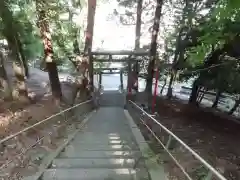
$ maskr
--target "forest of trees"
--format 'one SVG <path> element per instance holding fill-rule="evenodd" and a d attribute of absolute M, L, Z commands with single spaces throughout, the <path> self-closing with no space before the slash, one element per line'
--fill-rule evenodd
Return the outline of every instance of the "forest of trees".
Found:
<path fill-rule="evenodd" d="M 238 83 L 240 76 L 238 59 L 240 55 L 238 48 L 240 21 L 240 2 L 236 0 L 117 0 L 120 6 L 125 7 L 125 12 L 121 13 L 116 10 L 112 13 L 115 17 L 119 17 L 120 21 L 123 25 L 136 25 L 135 50 L 147 47 L 150 54 L 148 63 L 143 67 L 137 63 L 132 68 L 137 71 L 138 67 L 145 68 L 147 73 L 146 80 L 146 92 L 151 94 L 155 66 L 159 71 L 161 80 L 168 83 L 167 98 L 172 99 L 172 88 L 175 81 L 186 81 L 193 78 L 192 91 L 188 102 L 197 107 L 204 97 L 204 92 L 211 91 L 216 92 L 216 97 L 212 107 L 216 108 L 222 94 L 226 93 L 235 98 L 235 104 L 228 113 L 232 114 L 238 107 L 240 103 L 240 87 Z M 58 75 L 58 67 L 70 61 L 77 72 L 73 101 L 81 90 L 81 99 L 86 99 L 93 88 L 92 69 L 89 69 L 89 57 L 92 47 L 92 42 L 96 4 L 96 0 L 81 1 L 81 0 L 62 1 L 34 0 L 1 0 L 0 5 L 1 26 L 0 33 L 1 39 L 7 41 L 9 52 L 6 56 L 2 51 L 0 55 L 1 63 L 1 85 L 3 90 L 1 94 L 6 99 L 17 99 L 31 101 L 28 95 L 26 80 L 29 76 L 28 63 L 40 57 L 41 63 L 41 69 L 48 72 L 53 97 L 57 102 L 64 101 Z M 16 79 L 15 87 L 10 86 L 4 65 L 4 61 L 12 60 Z M 87 24 L 84 28 L 80 22 L 76 23 L 76 18 L 81 12 L 84 7 L 88 7 Z M 151 33 L 151 42 L 144 44 L 139 43 L 147 30 Z M 171 25 L 165 22 L 166 16 L 172 19 Z M 168 69 L 162 64 L 172 64 Z M 85 31 L 85 37 L 81 36 Z"/>
<path fill-rule="evenodd" d="M 143 8 L 141 12 L 143 17 L 151 15 L 151 20 L 152 24 L 149 25 L 149 21 L 142 21 L 142 25 L 147 23 L 152 34 L 150 49 L 150 57 L 147 69 L 147 77 L 146 90 L 149 94 L 152 90 L 152 86 L 154 75 L 154 65 L 159 69 L 161 77 L 160 78 L 164 83 L 165 87 L 168 77 L 168 90 L 167 95 L 168 99 L 172 99 L 172 89 L 175 81 L 182 82 L 190 79 L 194 79 L 192 86 L 192 91 L 189 99 L 189 103 L 196 107 L 200 104 L 204 96 L 204 93 L 208 91 L 215 92 L 216 96 L 214 101 L 211 107 L 216 108 L 222 94 L 229 94 L 236 102 L 227 114 L 232 114 L 238 107 L 240 102 L 239 97 L 238 81 L 239 73 L 239 64 L 238 60 L 239 56 L 238 43 L 239 33 L 240 3 L 236 0 L 208 0 L 204 1 L 200 0 L 178 0 L 164 1 L 160 0 L 143 2 L 139 0 L 135 2 L 136 6 Z M 125 24 L 129 24 L 133 23 L 134 12 L 128 9 L 133 5 L 133 1 L 125 0 L 119 4 L 128 8 L 125 15 L 120 16 L 120 20 Z M 174 23 L 168 24 L 163 20 L 170 17 Z M 157 35 L 165 42 L 162 44 L 158 42 Z M 170 68 L 166 68 L 163 64 L 171 63 Z M 151 8 L 153 3 L 155 3 L 155 9 Z M 142 18 L 137 17 L 136 22 Z M 137 24 L 136 24 L 136 28 L 139 28 Z"/>
<path fill-rule="evenodd" d="M 96 1 L 89 0 L 87 4 L 89 4 L 88 15 L 88 23 L 86 31 L 86 36 L 85 40 L 80 40 L 80 31 L 85 31 L 74 20 L 75 16 L 80 14 L 81 11 L 86 2 L 74 1 L 48 1 L 44 0 L 28 1 L 19 1 L 5 0 L 0 2 L 1 22 L 1 39 L 7 41 L 7 49 L 8 53 L 1 52 L 1 85 L 3 88 L 3 95 L 5 99 L 16 99 L 20 100 L 31 101 L 28 95 L 26 80 L 29 76 L 28 67 L 29 62 L 33 61 L 38 58 L 40 59 L 40 68 L 43 70 L 48 72 L 53 99 L 58 102 L 64 100 L 62 93 L 58 75 L 58 70 L 57 66 L 64 64 L 66 60 L 72 63 L 78 73 L 76 84 L 76 88 L 74 88 L 75 94 L 80 90 L 86 91 L 88 82 L 90 81 L 87 69 L 88 59 L 88 54 L 91 50 L 93 29 Z M 11 89 L 4 65 L 5 60 L 11 60 L 13 63 L 13 68 L 16 79 L 16 83 L 14 83 L 14 88 Z M 83 53 L 80 53 L 80 48 L 83 49 Z"/>

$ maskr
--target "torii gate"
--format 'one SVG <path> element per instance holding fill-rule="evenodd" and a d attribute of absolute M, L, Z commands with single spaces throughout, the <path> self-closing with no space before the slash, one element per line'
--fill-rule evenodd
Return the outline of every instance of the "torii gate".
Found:
<path fill-rule="evenodd" d="M 127 71 L 125 68 L 125 72 L 126 70 L 128 74 L 128 81 L 127 85 L 128 93 L 130 94 L 132 93 L 132 89 L 135 88 L 137 91 L 138 89 L 138 78 L 139 66 L 134 66 L 136 67 L 133 71 L 133 66 L 131 66 L 137 63 L 135 62 L 141 61 L 141 59 L 137 59 L 137 57 L 142 56 L 149 56 L 149 52 L 145 51 L 144 52 L 132 51 L 92 51 L 90 57 L 90 67 L 91 65 L 90 70 L 92 68 L 93 70 L 93 67 L 94 62 L 127 62 Z M 121 69 L 121 71 L 116 73 L 120 74 L 120 80 L 121 88 L 123 88 L 123 71 Z M 107 70 L 111 71 L 107 74 L 117 74 L 110 69 L 111 68 L 105 69 L 107 68 L 101 68 Z M 114 58 L 112 57 L 117 55 L 118 56 L 127 56 L 129 57 L 119 58 Z M 99 81 L 102 81 L 102 77 L 100 76 L 104 73 L 103 72 L 99 72 Z M 108 56 L 108 58 L 99 58 L 96 56 Z M 93 72 L 91 73 L 90 74 L 92 81 L 94 72 Z"/>
<path fill-rule="evenodd" d="M 126 72 L 126 68 L 94 68 L 94 74 L 98 75 L 99 83 L 98 82 L 98 87 L 100 90 L 102 83 L 102 75 L 105 74 L 120 74 L 120 85 L 122 90 L 123 88 L 123 73 Z M 104 72 L 104 71 L 108 71 L 109 72 Z M 119 72 L 116 72 L 117 71 Z"/>

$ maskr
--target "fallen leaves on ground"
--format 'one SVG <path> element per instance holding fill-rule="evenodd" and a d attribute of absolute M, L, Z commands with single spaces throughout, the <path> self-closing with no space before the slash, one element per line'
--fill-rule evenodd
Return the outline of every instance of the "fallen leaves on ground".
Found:
<path fill-rule="evenodd" d="M 240 146 L 238 146 L 240 137 L 240 125 L 230 120 L 232 117 L 213 112 L 208 109 L 193 107 L 182 103 L 177 100 L 167 100 L 159 97 L 157 100 L 157 104 L 156 109 L 159 115 L 157 120 L 173 132 L 179 137 L 188 145 L 204 158 L 208 162 L 228 179 L 233 180 L 240 179 Z M 199 179 L 208 173 L 206 168 L 202 168 L 198 161 L 187 151 L 182 151 L 183 147 L 180 146 L 179 143 L 172 143 L 174 144 L 171 150 L 176 158 L 183 166 L 192 177 L 194 179 Z M 170 173 L 170 179 L 185 179 L 184 175 L 174 162 L 168 159 L 165 167 Z M 165 144 L 168 138 L 168 134 L 164 132 L 161 128 L 150 120 L 146 121 L 153 127 L 155 132 Z M 145 135 L 146 136 L 150 136 L 149 132 L 145 130 L 146 128 L 142 126 L 141 128 Z M 142 99 L 137 99 L 138 102 L 143 103 Z M 158 144 L 157 142 L 152 144 Z"/>

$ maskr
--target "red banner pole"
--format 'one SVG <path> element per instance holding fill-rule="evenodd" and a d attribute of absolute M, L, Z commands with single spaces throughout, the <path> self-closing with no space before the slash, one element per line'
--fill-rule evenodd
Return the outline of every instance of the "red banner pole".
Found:
<path fill-rule="evenodd" d="M 156 112 L 155 111 L 155 107 L 157 94 L 158 85 L 159 73 L 158 68 L 156 68 L 155 73 L 155 84 L 153 97 L 152 102 L 152 113 Z"/>

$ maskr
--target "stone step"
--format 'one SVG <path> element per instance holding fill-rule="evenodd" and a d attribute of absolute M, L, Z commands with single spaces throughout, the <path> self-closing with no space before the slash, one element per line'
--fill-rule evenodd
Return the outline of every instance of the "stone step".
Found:
<path fill-rule="evenodd" d="M 72 141 L 71 144 L 84 144 L 82 145 L 87 144 L 98 144 L 113 145 L 118 145 L 133 144 L 131 145 L 137 144 L 133 141 L 119 140 L 118 139 L 116 140 L 107 140 L 109 139 L 101 140 L 102 141 L 94 139 L 90 141 L 83 140 L 79 141 L 80 140 L 76 139 Z"/>
<path fill-rule="evenodd" d="M 84 168 L 86 169 L 49 169 L 44 172 L 42 179 L 45 180 L 144 180 L 142 179 L 147 180 L 148 178 L 148 174 L 146 170 L 137 170 L 129 168 L 113 169 L 102 168 L 98 168 L 94 169 L 95 168 L 90 169 Z"/>
<path fill-rule="evenodd" d="M 140 151 L 82 151 L 78 152 L 69 150 L 67 151 L 61 152 L 59 156 L 61 158 L 132 158 L 137 159 L 142 155 Z"/>
<path fill-rule="evenodd" d="M 106 138 L 99 136 L 100 137 L 95 136 L 97 137 L 86 137 L 78 138 L 80 137 L 75 137 L 71 143 L 78 143 L 95 144 L 131 144 L 135 143 L 136 145 L 136 142 L 134 138 L 130 136 L 126 137 L 127 138 L 119 137 L 104 137 Z"/>
<path fill-rule="evenodd" d="M 84 129 L 84 132 L 80 132 L 76 135 L 74 139 L 76 139 L 80 141 L 83 140 L 95 140 L 93 139 L 100 140 L 98 139 L 105 140 L 103 139 L 110 140 L 134 140 L 134 137 L 132 133 L 130 132 L 132 131 L 127 132 L 129 131 L 122 132 L 124 131 L 112 133 L 107 132 L 103 132 L 99 133 L 86 131 L 86 129 Z"/>
<path fill-rule="evenodd" d="M 119 150 L 123 151 L 138 150 L 140 149 L 135 144 L 131 145 L 126 144 L 124 145 L 119 145 L 103 144 L 84 144 L 72 143 L 66 147 L 65 150 L 66 151 L 78 152 L 83 151 L 115 151 Z"/>
<path fill-rule="evenodd" d="M 83 143 L 88 144 L 107 144 L 105 145 L 112 144 L 120 145 L 123 144 L 136 144 L 136 141 L 132 135 L 133 134 L 123 136 L 119 136 L 107 135 L 108 134 L 102 135 L 103 134 L 89 135 L 86 134 L 82 135 L 77 135 L 73 140 L 71 143 L 72 144 L 79 144 Z"/>
<path fill-rule="evenodd" d="M 132 168 L 136 165 L 138 168 L 140 164 L 141 163 L 135 163 L 138 162 L 138 161 L 132 158 L 97 158 L 84 158 L 78 159 L 80 158 L 74 159 L 69 159 L 63 158 L 65 159 L 60 158 L 62 159 L 57 159 L 53 160 L 52 164 L 52 168 L 110 168 L 108 169 L 115 168 Z"/>

